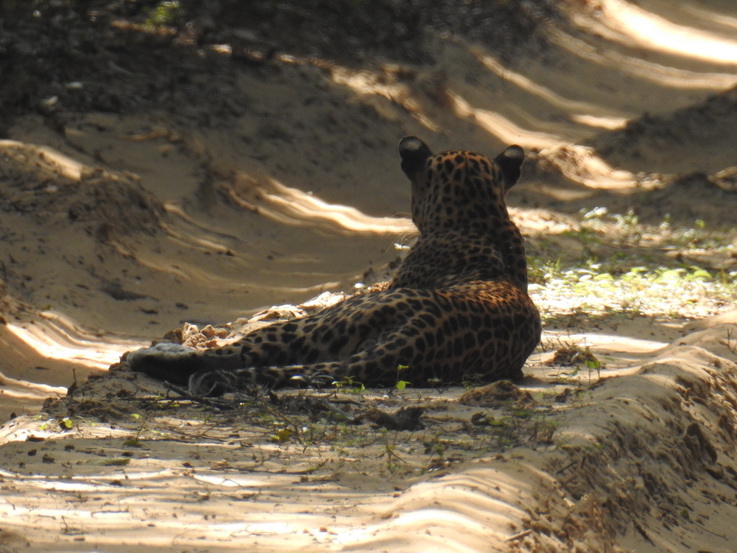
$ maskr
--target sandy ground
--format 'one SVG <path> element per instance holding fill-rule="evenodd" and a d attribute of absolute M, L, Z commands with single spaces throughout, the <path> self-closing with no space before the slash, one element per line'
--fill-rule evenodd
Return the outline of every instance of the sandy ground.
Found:
<path fill-rule="evenodd" d="M 184 335 L 199 343 L 217 342 L 243 330 L 244 317 L 267 308 L 266 317 L 291 316 L 300 308 L 268 309 L 382 279 L 410 241 L 409 193 L 394 150 L 400 137 L 414 133 L 437 149 L 461 147 L 494 154 L 510 143 L 520 143 L 530 154 L 522 180 L 509 197 L 534 263 L 553 258 L 579 260 L 589 245 L 580 238 L 584 214 L 604 205 L 613 213 L 637 212 L 642 239 L 596 253 L 614 258 L 624 250 L 644 265 L 675 261 L 734 271 L 735 243 L 699 248 L 662 248 L 645 231 L 667 223 L 673 234 L 689 232 L 700 219 L 715 236 L 734 237 L 737 187 L 732 131 L 737 123 L 737 14 L 728 0 L 681 2 L 608 0 L 543 26 L 536 39 L 513 56 L 479 42 L 441 34 L 425 40 L 434 63 L 395 61 L 361 68 L 281 51 L 267 63 L 240 63 L 221 48 L 204 48 L 189 60 L 192 75 L 154 107 L 115 110 L 66 108 L 90 83 L 70 85 L 45 112 L 14 117 L 0 144 L 0 418 L 0 553 L 26 551 L 327 551 L 734 552 L 737 510 L 737 315 L 718 298 L 675 298 L 664 308 L 646 305 L 637 312 L 622 312 L 616 298 L 590 298 L 533 284 L 532 295 L 547 318 L 544 337 L 519 387 L 498 386 L 474 396 L 461 389 L 292 392 L 209 406 L 193 403 L 116 364 L 123 354 L 188 323 Z M 567 346 L 589 351 L 604 363 L 600 368 L 565 366 L 555 354 Z M 382 417 L 408 407 L 419 409 L 421 425 L 399 431 Z"/>

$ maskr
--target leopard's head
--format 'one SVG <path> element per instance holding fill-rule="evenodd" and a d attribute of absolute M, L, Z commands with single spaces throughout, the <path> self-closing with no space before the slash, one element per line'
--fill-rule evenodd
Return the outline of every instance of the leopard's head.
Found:
<path fill-rule="evenodd" d="M 518 181 L 524 156 L 522 148 L 515 145 L 509 147 L 492 161 L 485 156 L 467 151 L 450 151 L 434 155 L 427 145 L 418 138 L 410 136 L 402 139 L 399 145 L 402 169 L 412 183 L 412 220 L 421 232 L 443 228 L 456 229 L 493 230 L 499 223 L 509 219 L 505 199 L 507 191 Z"/>

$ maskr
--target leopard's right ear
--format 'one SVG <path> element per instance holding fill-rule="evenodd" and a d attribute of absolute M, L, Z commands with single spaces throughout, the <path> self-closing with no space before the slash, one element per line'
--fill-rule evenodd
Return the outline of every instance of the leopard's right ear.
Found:
<path fill-rule="evenodd" d="M 412 179 L 418 170 L 423 168 L 426 160 L 434 154 L 424 142 L 413 136 L 408 136 L 401 139 L 399 146 L 399 153 L 402 160 L 401 164 L 401 168 L 408 178 Z"/>
<path fill-rule="evenodd" d="M 498 156 L 494 159 L 494 163 L 500 168 L 508 190 L 519 180 L 521 172 L 521 166 L 525 157 L 524 151 L 520 146 L 512 145 L 506 149 Z"/>

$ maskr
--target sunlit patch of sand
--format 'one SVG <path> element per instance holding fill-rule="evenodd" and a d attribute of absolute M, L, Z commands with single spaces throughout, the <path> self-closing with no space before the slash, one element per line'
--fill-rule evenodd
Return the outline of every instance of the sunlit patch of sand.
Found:
<path fill-rule="evenodd" d="M 564 139 L 560 136 L 543 132 L 528 130 L 515 123 L 503 114 L 486 109 L 476 108 L 458 94 L 449 91 L 448 96 L 452 102 L 454 110 L 459 117 L 473 120 L 483 129 L 503 142 L 509 144 L 518 144 L 525 147 L 546 148 L 560 144 Z"/>
<path fill-rule="evenodd" d="M 237 189 L 230 194 L 232 199 L 245 208 L 254 210 L 279 223 L 287 225 L 306 226 L 313 228 L 324 227 L 329 230 L 356 233 L 403 234 L 414 230 L 414 226 L 409 219 L 393 217 L 372 217 L 351 206 L 328 203 L 311 193 L 292 187 L 288 187 L 274 179 L 257 182 L 245 175 L 239 175 Z M 254 190 L 254 198 L 245 198 L 238 190 Z"/>
<path fill-rule="evenodd" d="M 729 65 L 737 65 L 737 40 L 731 35 L 708 32 L 698 28 L 678 25 L 636 3 L 623 0 L 604 0 L 600 2 L 602 27 L 595 27 L 610 40 L 619 42 L 628 46 L 635 46 L 705 61 L 721 63 Z M 722 17 L 720 20 L 735 23 L 735 19 Z"/>
<path fill-rule="evenodd" d="M 504 65 L 491 55 L 479 49 L 472 49 L 473 53 L 486 68 L 503 80 L 511 82 L 523 90 L 532 94 L 550 106 L 567 113 L 571 120 L 591 127 L 611 129 L 618 128 L 626 124 L 627 118 L 617 114 L 614 109 L 592 102 L 565 98 L 552 89 L 538 83 L 530 77 L 512 69 Z M 513 137 L 509 130 L 519 132 L 519 129 L 511 129 L 507 128 L 505 132 L 510 142 Z M 541 139 L 542 147 L 551 143 L 544 137 L 532 137 Z M 463 111 L 463 103 L 455 108 Z M 522 141 L 526 141 L 527 137 L 523 136 Z M 486 125 L 492 129 L 497 127 Z"/>
<path fill-rule="evenodd" d="M 37 171 L 42 171 L 54 174 L 59 174 L 66 178 L 73 180 L 80 180 L 83 172 L 90 168 L 49 146 L 41 145 L 33 145 L 13 140 L 0 140 L 0 150 L 5 155 L 26 163 Z"/>
<path fill-rule="evenodd" d="M 541 151 L 540 156 L 552 161 L 564 176 L 591 189 L 626 190 L 632 188 L 638 181 L 636 175 L 629 171 L 614 168 L 605 161 L 593 148 L 580 145 L 571 145 L 566 144 L 552 147 Z"/>
<path fill-rule="evenodd" d="M 77 382 L 82 382 L 93 372 L 105 370 L 112 364 L 118 361 L 124 352 L 142 346 L 144 342 L 122 339 L 106 334 L 95 334 L 83 329 L 66 316 L 58 312 L 46 311 L 31 320 L 8 323 L 0 327 L 0 346 L 3 352 L 3 368 L 0 374 L 0 420 L 5 420 L 12 412 L 21 413 L 39 408 L 47 397 L 65 397 L 68 387 Z"/>
<path fill-rule="evenodd" d="M 51 147 L 40 145 L 30 145 L 25 143 L 12 140 L 0 140 L 0 149 L 5 155 L 14 156 L 18 156 L 22 159 L 29 160 L 35 167 L 44 169 L 54 173 L 59 173 L 65 177 L 74 180 L 80 180 L 82 173 L 88 168 L 83 164 Z"/>
<path fill-rule="evenodd" d="M 7 376 L 0 372 L 0 404 L 2 404 L 2 409 L 0 409 L 0 421 L 5 419 L 11 412 L 23 413 L 28 406 L 35 405 L 41 405 L 46 398 L 51 397 L 63 397 L 67 393 L 67 388 L 62 386 L 53 386 L 31 382 L 25 379 L 15 379 Z"/>
<path fill-rule="evenodd" d="M 118 360 L 123 353 L 142 344 L 138 341 L 117 339 L 107 336 L 103 337 L 92 334 L 82 329 L 62 313 L 51 311 L 41 312 L 41 319 L 33 324 L 6 324 L 7 329 L 24 343 L 42 356 L 51 359 L 65 360 L 88 368 L 105 369 Z"/>
<path fill-rule="evenodd" d="M 421 124 L 431 132 L 442 132 L 442 125 L 435 121 L 422 109 L 408 86 L 399 83 L 387 81 L 385 73 L 366 70 L 357 71 L 340 67 L 330 66 L 334 83 L 349 88 L 359 95 L 364 96 L 374 95 L 385 98 L 391 102 L 401 106 L 411 114 Z M 396 119 L 396 114 L 391 111 L 385 110 L 379 105 L 373 105 L 386 119 L 391 120 Z"/>
<path fill-rule="evenodd" d="M 612 71 L 654 83 L 659 86 L 680 90 L 699 89 L 723 90 L 737 84 L 737 77 L 731 72 L 716 72 L 712 70 L 694 70 L 671 66 L 655 62 L 610 48 L 603 49 L 588 42 L 558 29 L 551 29 L 550 36 L 552 42 L 572 55 L 581 59 L 590 61 L 605 67 L 613 67 Z M 586 19 L 581 25 L 589 29 L 590 20 Z"/>

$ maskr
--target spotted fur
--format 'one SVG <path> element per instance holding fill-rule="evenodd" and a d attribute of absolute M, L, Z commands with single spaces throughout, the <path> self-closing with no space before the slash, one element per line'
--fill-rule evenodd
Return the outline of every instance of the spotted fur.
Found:
<path fill-rule="evenodd" d="M 169 352 L 151 347 L 129 355 L 130 368 L 173 383 L 187 384 L 194 393 L 216 393 L 233 386 L 256 382 L 279 387 L 295 383 L 295 376 L 319 386 L 348 377 L 369 386 L 393 386 L 399 378 L 418 386 L 436 382 L 459 383 L 468 380 L 484 382 L 520 378 L 523 365 L 540 340 L 540 315 L 527 293 L 527 268 L 523 238 L 509 216 L 505 201 L 506 192 L 517 182 L 525 153 L 517 146 L 511 146 L 492 161 L 485 156 L 464 151 L 452 151 L 434 155 L 420 139 L 406 136 L 400 143 L 401 166 L 412 185 L 412 219 L 421 234 L 386 289 L 351 297 L 317 314 L 260 328 L 227 346 L 199 351 L 192 350 Z"/>

